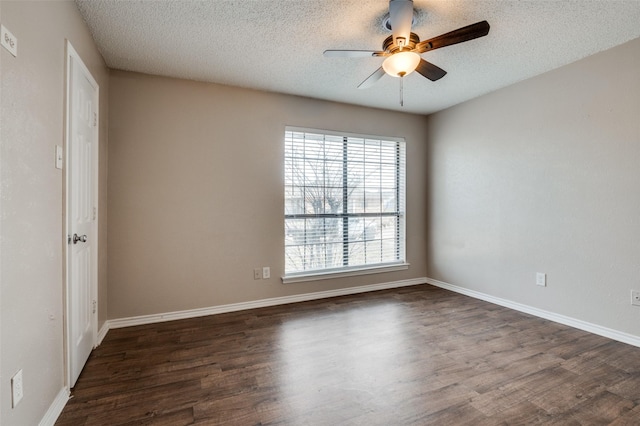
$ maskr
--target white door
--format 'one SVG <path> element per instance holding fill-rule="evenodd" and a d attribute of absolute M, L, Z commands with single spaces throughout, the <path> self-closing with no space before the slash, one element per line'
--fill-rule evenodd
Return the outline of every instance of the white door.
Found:
<path fill-rule="evenodd" d="M 69 387 L 74 386 L 95 344 L 97 332 L 97 304 L 96 300 L 97 270 L 97 161 L 98 139 L 98 86 L 93 78 L 71 45 L 67 42 L 67 127 L 66 131 L 67 173 L 67 207 L 66 211 L 67 223 L 67 328 Z"/>

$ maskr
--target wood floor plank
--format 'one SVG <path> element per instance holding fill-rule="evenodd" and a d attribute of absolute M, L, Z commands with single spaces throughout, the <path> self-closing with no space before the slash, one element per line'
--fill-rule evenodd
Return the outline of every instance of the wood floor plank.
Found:
<path fill-rule="evenodd" d="M 605 391 L 583 402 L 572 410 L 571 417 L 581 423 L 602 424 L 607 424 L 612 422 L 619 418 L 624 416 L 632 411 L 637 406 L 633 402 L 610 392 Z M 640 421 L 640 418 L 636 420 Z"/>
<path fill-rule="evenodd" d="M 112 330 L 89 359 L 56 426 L 109 425 L 499 425 L 524 424 L 573 425 L 609 424 L 616 425 L 640 425 L 640 349 L 512 310 L 430 286 L 424 285 Z"/>

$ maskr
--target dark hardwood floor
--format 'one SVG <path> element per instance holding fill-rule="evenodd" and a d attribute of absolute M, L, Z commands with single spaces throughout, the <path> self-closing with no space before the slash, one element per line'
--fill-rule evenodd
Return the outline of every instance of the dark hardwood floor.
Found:
<path fill-rule="evenodd" d="M 518 425 L 541 424 L 564 425 L 640 425 L 640 348 L 638 348 L 434 287 L 424 285 L 220 315 L 112 330 L 91 356 L 57 425 L 365 425 Z"/>

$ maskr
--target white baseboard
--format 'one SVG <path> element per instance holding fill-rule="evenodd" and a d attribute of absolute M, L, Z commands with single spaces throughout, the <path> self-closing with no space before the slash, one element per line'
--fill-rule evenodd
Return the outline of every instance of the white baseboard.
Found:
<path fill-rule="evenodd" d="M 468 289 L 430 278 L 425 278 L 428 284 L 492 303 L 522 312 L 546 319 L 598 335 L 635 346 L 640 348 L 640 336 L 637 336 L 598 325 L 570 317 L 540 309 L 505 299 L 500 298 L 476 291 Z"/>
<path fill-rule="evenodd" d="M 96 340 L 96 347 L 100 345 L 101 344 L 109 329 L 109 325 L 107 320 L 99 330 Z"/>
<path fill-rule="evenodd" d="M 273 298 L 195 309 L 148 315 L 108 320 L 102 328 L 100 334 L 105 329 L 104 334 L 111 329 L 183 319 L 226 313 L 252 309 L 334 297 L 395 288 L 424 284 L 428 281 L 425 277 L 383 283 L 354 287 L 288 296 Z"/>
<path fill-rule="evenodd" d="M 61 389 L 47 411 L 42 419 L 39 423 L 39 426 L 53 426 L 60 415 L 66 404 L 69 399 L 69 391 L 66 387 Z"/>

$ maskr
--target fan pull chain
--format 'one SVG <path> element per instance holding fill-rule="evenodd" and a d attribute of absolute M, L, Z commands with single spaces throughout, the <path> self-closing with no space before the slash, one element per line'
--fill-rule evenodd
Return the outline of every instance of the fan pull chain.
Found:
<path fill-rule="evenodd" d="M 403 97 L 403 79 L 405 74 L 406 73 L 402 72 L 398 74 L 400 78 L 400 104 L 402 108 L 404 104 Z"/>

